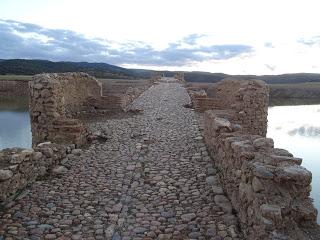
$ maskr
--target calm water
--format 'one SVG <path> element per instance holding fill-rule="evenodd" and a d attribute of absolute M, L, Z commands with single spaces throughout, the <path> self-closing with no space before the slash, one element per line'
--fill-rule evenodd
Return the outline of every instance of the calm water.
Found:
<path fill-rule="evenodd" d="M 0 99 L 0 149 L 15 147 L 30 148 L 32 144 L 31 128 L 28 110 L 28 103 L 27 99 L 22 98 L 18 99 Z"/>
<path fill-rule="evenodd" d="M 312 185 L 312 190 L 311 195 L 317 208 L 320 213 L 320 157 L 320 105 L 303 105 L 299 106 L 278 106 L 269 108 L 268 122 L 268 137 L 274 138 L 275 147 L 286 149 L 292 153 L 295 157 L 299 157 L 303 159 L 302 165 L 312 172 L 313 176 Z M 318 216 L 318 223 L 320 223 L 320 216 Z"/>

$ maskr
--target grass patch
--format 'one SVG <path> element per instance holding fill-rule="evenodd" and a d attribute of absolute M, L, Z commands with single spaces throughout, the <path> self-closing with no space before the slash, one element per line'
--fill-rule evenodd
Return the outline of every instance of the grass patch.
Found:
<path fill-rule="evenodd" d="M 28 110 L 29 106 L 29 98 L 27 97 L 4 97 L 0 96 L 0 110 L 11 110 L 24 111 Z"/>
<path fill-rule="evenodd" d="M 0 75 L 0 81 L 9 81 L 7 80 L 11 81 L 9 80 L 15 81 L 20 80 L 24 81 L 28 81 L 32 80 L 32 76 L 28 75 Z"/>

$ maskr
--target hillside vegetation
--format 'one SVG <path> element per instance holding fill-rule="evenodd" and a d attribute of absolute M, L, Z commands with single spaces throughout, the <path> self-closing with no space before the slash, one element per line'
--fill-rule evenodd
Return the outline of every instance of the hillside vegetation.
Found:
<path fill-rule="evenodd" d="M 0 61 L 0 75 L 31 75 L 43 73 L 49 73 L 72 72 L 85 72 L 89 74 L 98 78 L 126 79 L 144 78 L 148 78 L 152 75 L 153 71 L 147 70 L 133 69 L 133 70 L 120 67 L 104 63 L 98 63 L 76 62 L 55 62 L 44 60 L 35 60 L 15 59 L 10 60 L 4 60 Z"/>
<path fill-rule="evenodd" d="M 15 81 L 19 80 L 23 81 L 27 81 L 32 80 L 32 76 L 30 75 L 0 75 L 0 81 L 2 80 L 11 81 L 9 80 Z"/>
<path fill-rule="evenodd" d="M 0 75 L 32 75 L 41 73 L 66 72 L 85 72 L 98 78 L 113 79 L 139 79 L 144 78 L 146 79 L 152 77 L 156 72 L 152 70 L 140 69 L 129 69 L 105 63 L 72 62 L 55 62 L 44 60 L 10 59 L 12 60 L 0 60 Z M 269 84 L 290 84 L 312 82 L 320 82 L 320 74 L 308 73 L 285 74 L 279 75 L 230 75 L 222 73 L 198 72 L 185 72 L 185 80 L 189 82 L 206 83 L 215 83 L 225 78 L 246 79 L 259 79 L 263 80 Z M 162 71 L 167 77 L 171 77 L 176 73 L 172 71 Z"/>
<path fill-rule="evenodd" d="M 283 74 L 281 75 L 231 75 L 220 73 L 197 72 L 185 72 L 185 80 L 189 82 L 200 82 L 215 83 L 225 78 L 242 79 L 248 80 L 253 79 L 259 79 L 264 81 L 270 84 L 290 84 L 297 83 L 316 82 L 320 82 L 320 74 L 308 73 Z"/>

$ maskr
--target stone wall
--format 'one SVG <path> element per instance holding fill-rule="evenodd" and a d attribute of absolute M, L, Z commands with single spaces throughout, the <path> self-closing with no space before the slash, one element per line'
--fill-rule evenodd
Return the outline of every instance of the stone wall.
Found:
<path fill-rule="evenodd" d="M 193 90 L 189 90 L 189 94 L 194 107 L 196 111 L 203 112 L 210 109 L 231 109 L 236 112 L 236 117 L 238 122 L 243 128 L 244 132 L 258 135 L 265 136 L 267 131 L 267 121 L 269 94 L 269 88 L 263 81 L 257 80 L 252 80 L 248 81 L 244 80 L 239 81 L 239 80 L 226 79 L 216 84 L 216 86 L 213 98 L 207 98 L 206 95 L 199 91 L 202 94 L 199 94 Z"/>
<path fill-rule="evenodd" d="M 185 83 L 184 74 L 183 72 L 178 72 L 174 74 L 174 78 L 178 80 L 179 82 L 184 83 Z"/>
<path fill-rule="evenodd" d="M 65 159 L 66 155 L 71 152 L 74 146 L 69 146 L 46 143 L 41 143 L 33 149 L 21 149 L 17 148 L 7 149 L 0 151 L 0 206 L 13 199 L 18 191 L 21 190 L 38 178 L 43 176 L 50 172 L 56 165 L 60 164 L 61 160 Z"/>
<path fill-rule="evenodd" d="M 102 105 L 106 106 L 106 109 L 113 111 L 122 111 L 126 109 L 128 105 L 129 105 L 146 90 L 153 84 L 152 80 L 123 80 L 104 79 L 106 80 L 102 80 L 102 90 L 103 94 L 101 101 L 95 101 L 95 108 L 100 109 Z"/>
<path fill-rule="evenodd" d="M 29 96 L 29 93 L 28 80 L 0 80 L 0 97 L 25 97 Z"/>
<path fill-rule="evenodd" d="M 246 239 L 308 239 L 303 230 L 303 226 L 309 226 L 316 225 L 317 212 L 312 203 L 310 196 L 311 187 L 310 185 L 312 177 L 310 172 L 300 165 L 302 160 L 294 157 L 286 150 L 274 148 L 272 139 L 266 138 L 258 135 L 254 135 L 243 132 L 243 129 L 235 119 L 237 119 L 236 115 L 234 111 L 221 110 L 210 110 L 205 112 L 205 128 L 204 135 L 207 146 L 217 168 L 218 166 L 220 179 L 239 217 L 243 233 L 244 232 Z"/>
<path fill-rule="evenodd" d="M 114 112 L 118 111 L 122 111 L 126 107 L 125 96 L 123 95 L 106 95 L 108 96 L 103 96 L 100 98 L 99 99 L 95 98 L 90 98 L 88 101 L 89 105 L 94 106 L 95 109 L 99 110 L 103 110 L 108 109 L 106 110 Z"/>
<path fill-rule="evenodd" d="M 73 143 L 80 146 L 86 143 L 86 138 L 88 134 L 86 127 L 80 121 L 72 118 L 83 112 L 90 111 L 93 106 L 88 106 L 88 98 L 94 98 L 98 99 L 101 98 L 101 84 L 94 78 L 84 73 L 63 73 L 59 74 L 45 74 L 35 75 L 29 84 L 30 88 L 30 103 L 29 105 L 30 111 L 32 132 L 34 145 L 46 141 L 51 141 L 57 143 Z"/>
<path fill-rule="evenodd" d="M 35 101 L 38 105 L 40 103 L 55 102 L 56 107 L 51 114 L 58 114 L 61 116 L 65 116 L 72 117 L 77 115 L 83 111 L 88 110 L 86 104 L 88 97 L 94 97 L 99 98 L 102 94 L 102 84 L 97 80 L 89 75 L 85 73 L 61 73 L 57 74 L 45 74 L 35 75 L 32 82 L 30 82 L 31 100 L 31 107 Z M 51 111 L 53 109 L 47 109 L 47 111 Z"/>
<path fill-rule="evenodd" d="M 314 207 L 310 195 L 311 188 L 310 184 L 312 179 L 311 172 L 301 166 L 302 159 L 296 158 L 286 150 L 274 148 L 273 139 L 265 138 L 267 129 L 268 88 L 263 81 L 250 81 L 224 80 L 217 84 L 213 99 L 195 95 L 193 100 L 195 108 L 202 110 L 211 109 L 204 112 L 204 135 L 207 146 L 216 166 L 219 170 L 220 179 L 240 219 L 241 227 L 246 239 L 252 240 L 261 239 L 309 239 L 304 230 L 305 225 L 316 226 L 317 211 Z"/>
<path fill-rule="evenodd" d="M 121 88 L 122 93 L 111 93 L 106 96 L 102 96 L 102 91 L 107 92 L 105 81 L 103 90 L 102 83 L 85 73 L 61 73 L 57 74 L 53 74 L 45 74 L 35 75 L 29 84 L 30 88 L 30 105 L 29 103 L 33 141 L 33 145 L 46 141 L 50 141 L 56 143 L 72 143 L 81 146 L 87 143 L 89 133 L 86 127 L 81 121 L 76 119 L 81 115 L 86 114 L 92 114 L 119 111 L 124 111 L 129 104 L 151 85 L 150 84 L 137 88 L 131 87 Z M 112 83 L 108 88 L 112 88 Z"/>
<path fill-rule="evenodd" d="M 161 72 L 154 72 L 151 77 L 151 80 L 153 83 L 159 81 L 162 77 L 163 73 Z"/>

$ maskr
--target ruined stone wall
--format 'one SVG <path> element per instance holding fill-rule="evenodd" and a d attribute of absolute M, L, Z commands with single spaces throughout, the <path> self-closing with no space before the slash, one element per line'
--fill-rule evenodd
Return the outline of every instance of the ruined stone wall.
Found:
<path fill-rule="evenodd" d="M 25 97 L 29 96 L 29 91 L 28 82 L 30 81 L 24 80 L 0 80 L 0 97 Z"/>
<path fill-rule="evenodd" d="M 203 94 L 200 95 L 191 91 L 189 93 L 191 100 L 196 111 L 203 112 L 210 109 L 231 109 L 235 111 L 239 123 L 242 127 L 244 132 L 257 135 L 266 136 L 267 128 L 267 120 L 269 96 L 269 88 L 263 81 L 257 80 L 238 80 L 226 79 L 216 84 L 216 86 L 213 98 L 208 98 Z"/>
<path fill-rule="evenodd" d="M 121 95 L 111 95 L 103 96 L 100 98 L 99 99 L 95 98 L 91 98 L 88 100 L 88 104 L 92 106 L 94 106 L 95 109 L 100 110 L 106 110 L 114 112 L 121 111 L 123 111 L 125 108 L 127 103 L 125 101 L 125 95 Z"/>
<path fill-rule="evenodd" d="M 153 83 L 159 81 L 162 77 L 163 73 L 161 72 L 154 72 L 151 77 L 151 82 Z"/>
<path fill-rule="evenodd" d="M 101 98 L 101 84 L 94 78 L 84 73 L 62 73 L 60 74 L 45 74 L 35 75 L 29 84 L 30 88 L 30 103 L 29 105 L 30 111 L 32 132 L 34 145 L 44 141 L 49 141 L 61 143 L 74 143 L 77 145 L 83 145 L 86 141 L 87 131 L 84 125 L 78 120 L 71 118 L 82 112 L 91 110 L 87 102 L 89 98 Z"/>
<path fill-rule="evenodd" d="M 124 80 L 114 80 L 111 79 L 107 80 L 102 80 L 102 91 L 103 95 L 100 102 L 96 101 L 95 100 L 97 109 L 100 109 L 102 105 L 108 106 L 105 108 L 112 111 L 121 111 L 125 110 L 128 105 L 129 105 L 146 90 L 154 83 L 150 80 L 130 80 L 132 81 Z"/>
<path fill-rule="evenodd" d="M 88 97 L 94 97 L 99 98 L 102 94 L 102 84 L 97 80 L 89 75 L 85 73 L 60 73 L 58 74 L 45 74 L 35 75 L 33 78 L 33 82 L 30 83 L 31 89 L 34 93 L 36 97 L 38 92 L 41 97 L 47 100 L 51 100 L 56 102 L 56 107 L 55 112 L 61 116 L 68 116 L 70 117 L 75 116 L 83 111 L 88 110 L 86 104 Z M 37 102 L 41 101 L 37 97 Z"/>
<path fill-rule="evenodd" d="M 195 110 L 199 112 L 203 112 L 207 110 L 213 109 L 217 109 L 218 107 L 217 103 L 219 100 L 215 98 L 199 97 L 197 96 L 192 99 L 192 104 Z"/>
<path fill-rule="evenodd" d="M 184 74 L 183 72 L 178 72 L 174 74 L 174 78 L 178 80 L 179 82 L 184 83 L 185 83 Z"/>
<path fill-rule="evenodd" d="M 286 150 L 274 148 L 272 139 L 266 138 L 258 135 L 254 135 L 243 132 L 234 111 L 209 110 L 205 112 L 205 128 L 204 135 L 210 154 L 219 170 L 220 179 L 233 205 L 239 216 L 242 230 L 245 234 L 246 239 L 306 239 L 303 230 L 303 226 L 316 224 L 317 212 L 312 203 L 310 196 L 311 187 L 310 185 L 312 176 L 310 172 L 300 165 L 302 160 L 294 157 Z"/>
<path fill-rule="evenodd" d="M 14 198 L 16 193 L 24 188 L 38 178 L 43 176 L 50 172 L 54 167 L 59 164 L 74 147 L 75 146 L 66 146 L 48 143 L 41 143 L 33 149 L 21 149 L 17 148 L 7 149 L 0 151 L 0 205 L 2 205 Z"/>

